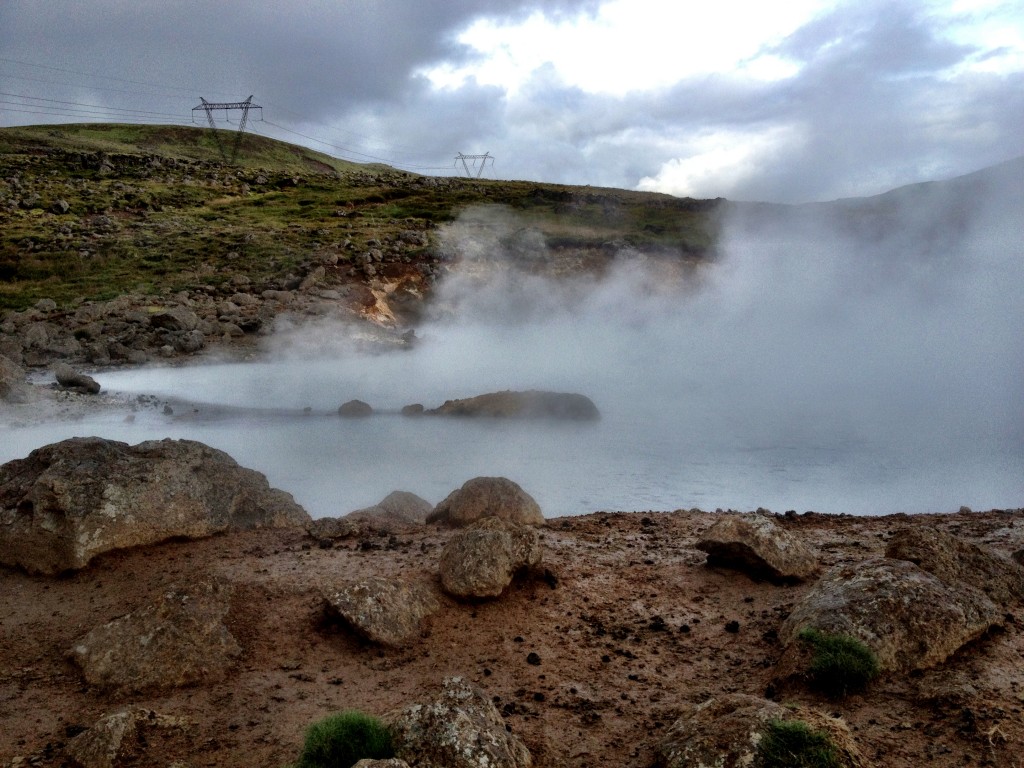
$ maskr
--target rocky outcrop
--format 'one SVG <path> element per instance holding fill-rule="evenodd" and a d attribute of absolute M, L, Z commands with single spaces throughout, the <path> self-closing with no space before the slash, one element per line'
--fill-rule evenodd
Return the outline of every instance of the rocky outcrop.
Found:
<path fill-rule="evenodd" d="M 545 520 L 537 502 L 515 482 L 503 477 L 479 477 L 470 480 L 439 503 L 427 518 L 426 522 L 457 527 L 468 525 L 485 517 L 496 517 L 528 525 L 542 525 Z"/>
<path fill-rule="evenodd" d="M 692 768 L 711 765 L 717 768 L 740 768 L 757 764 L 759 747 L 771 723 L 781 721 L 801 721 L 813 730 L 826 734 L 834 746 L 838 764 L 847 768 L 859 768 L 864 765 L 848 727 L 843 720 L 805 709 L 785 707 L 769 700 L 744 694 L 727 694 L 705 701 L 681 717 L 670 727 L 658 749 L 659 768 Z"/>
<path fill-rule="evenodd" d="M 696 544 L 696 548 L 708 554 L 707 562 L 709 566 L 724 566 L 738 569 L 758 578 L 767 578 L 774 581 L 785 582 L 802 581 L 814 575 L 819 569 L 817 556 L 811 549 L 766 516 L 754 513 L 741 515 L 726 515 L 717 520 Z"/>
<path fill-rule="evenodd" d="M 221 583 L 207 582 L 184 589 L 172 588 L 151 604 L 93 629 L 75 645 L 70 654 L 88 684 L 104 688 L 135 692 L 156 689 L 165 689 L 223 679 L 242 650 L 222 621 L 228 611 L 232 588 Z"/>
<path fill-rule="evenodd" d="M 540 564 L 543 552 L 539 535 L 535 529 L 498 518 L 486 518 L 454 534 L 445 547 L 440 558 L 440 574 L 443 588 L 451 595 L 464 599 L 483 599 L 497 597 L 509 586 L 518 572 L 534 568 Z"/>
<path fill-rule="evenodd" d="M 61 388 L 83 394 L 98 394 L 101 390 L 101 386 L 93 378 L 74 369 L 66 363 L 57 363 L 53 368 L 56 381 Z"/>
<path fill-rule="evenodd" d="M 392 731 L 396 756 L 420 768 L 530 768 L 533 763 L 528 749 L 515 735 L 508 731 L 501 716 L 483 690 L 461 678 L 446 678 L 439 694 L 424 703 L 414 704 L 385 718 Z"/>
<path fill-rule="evenodd" d="M 907 672 L 929 668 L 944 661 L 962 647 L 1004 622 L 1004 614 L 980 591 L 965 585 L 949 586 L 909 561 L 872 558 L 856 563 L 837 566 L 825 574 L 795 606 L 779 632 L 780 641 L 788 647 L 786 654 L 798 653 L 798 636 L 801 630 L 809 627 L 825 633 L 852 636 L 867 645 L 877 656 L 881 671 Z M 784 669 L 788 666 L 785 657 L 779 665 Z"/>
<path fill-rule="evenodd" d="M 441 608 L 434 588 L 424 583 L 417 584 L 381 577 L 349 582 L 323 588 L 322 593 L 329 614 L 335 614 L 371 642 L 393 647 L 405 646 L 422 636 L 423 621 Z"/>
<path fill-rule="evenodd" d="M 82 568 L 101 553 L 176 538 L 199 538 L 223 531 L 268 526 L 304 526 L 310 518 L 286 492 L 270 488 L 263 474 L 241 467 L 225 453 L 194 441 L 169 439 L 143 442 L 135 446 L 94 437 L 74 438 L 39 448 L 24 458 L 0 466 L 0 563 L 39 573 L 51 574 Z"/>
<path fill-rule="evenodd" d="M 415 527 L 422 526 L 433 509 L 433 505 L 415 494 L 404 491 L 394 491 L 376 505 L 351 512 L 343 519 L 362 523 L 377 530 L 394 531 L 411 526 Z"/>
<path fill-rule="evenodd" d="M 352 400 L 344 403 L 338 408 L 338 412 L 339 416 L 347 418 L 359 418 L 371 416 L 374 412 L 373 408 L 366 402 L 359 400 Z"/>
<path fill-rule="evenodd" d="M 504 418 L 530 418 L 572 420 L 595 420 L 600 418 L 600 413 L 594 403 L 584 395 L 572 393 L 563 393 L 532 390 L 528 391 L 507 391 L 485 394 L 469 398 L 449 400 L 439 407 L 425 412 L 432 415 Z"/>
<path fill-rule="evenodd" d="M 1018 563 L 991 550 L 944 532 L 926 528 L 916 527 L 897 530 L 890 540 L 886 550 L 886 557 L 913 562 L 948 585 L 965 584 L 980 590 L 999 605 L 1009 606 L 1024 599 L 1024 569 Z"/>
<path fill-rule="evenodd" d="M 65 748 L 65 757 L 70 765 L 79 768 L 114 768 L 131 763 L 145 752 L 145 731 L 154 728 L 181 729 L 187 728 L 187 722 L 180 718 L 159 715 L 154 711 L 142 708 L 128 708 L 104 716 L 91 727 L 71 739 Z"/>

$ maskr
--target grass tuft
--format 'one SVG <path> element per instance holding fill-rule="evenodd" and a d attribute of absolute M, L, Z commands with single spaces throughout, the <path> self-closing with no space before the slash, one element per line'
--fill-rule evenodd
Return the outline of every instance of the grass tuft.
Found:
<path fill-rule="evenodd" d="M 799 639 L 813 647 L 813 656 L 808 670 L 813 686 L 832 697 L 839 698 L 863 690 L 880 671 L 876 654 L 862 642 L 847 635 L 825 633 L 813 628 L 804 628 L 799 635 Z"/>
<path fill-rule="evenodd" d="M 328 717 L 310 726 L 307 730 L 303 749 L 295 768 L 349 768 L 363 758 L 386 759 L 394 756 L 390 731 L 378 719 L 356 710 L 348 710 Z"/>
<path fill-rule="evenodd" d="M 757 768 L 841 768 L 842 764 L 840 753 L 827 733 L 813 729 L 805 723 L 797 720 L 787 721 L 775 719 L 769 722 L 759 744 L 754 764 Z"/>

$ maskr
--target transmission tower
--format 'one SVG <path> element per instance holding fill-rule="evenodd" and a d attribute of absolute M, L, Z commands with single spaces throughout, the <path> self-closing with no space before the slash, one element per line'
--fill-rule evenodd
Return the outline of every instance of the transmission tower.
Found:
<path fill-rule="evenodd" d="M 233 102 L 211 103 L 201 97 L 201 104 L 192 109 L 194 121 L 196 110 L 204 110 L 206 114 L 210 128 L 219 151 L 225 163 L 233 164 L 236 160 L 247 121 L 249 109 L 259 109 L 262 119 L 262 107 L 251 102 L 253 97 L 251 94 L 248 99 L 242 102 Z M 214 110 L 225 110 L 225 121 L 229 110 L 241 110 L 241 116 L 236 134 L 232 145 L 230 159 L 221 139 L 219 133 L 215 127 Z"/>
<path fill-rule="evenodd" d="M 468 178 L 473 178 L 474 174 L 471 170 L 467 161 L 472 161 L 474 169 L 476 169 L 475 178 L 480 178 L 485 167 L 489 160 L 493 168 L 494 157 L 489 155 L 489 152 L 482 155 L 467 155 L 460 152 L 455 158 L 456 163 L 461 161 Z M 477 168 L 477 161 L 481 162 Z"/>

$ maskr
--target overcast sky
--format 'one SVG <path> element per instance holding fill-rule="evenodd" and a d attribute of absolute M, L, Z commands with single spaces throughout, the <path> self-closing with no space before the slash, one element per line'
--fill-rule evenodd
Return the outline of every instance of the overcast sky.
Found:
<path fill-rule="evenodd" d="M 794 202 L 878 193 L 905 183 L 954 176 L 1024 154 L 1024 0 L 949 0 L 939 1 L 723 0 L 278 0 L 0 0 L 0 125 L 99 120 L 189 122 L 201 96 L 213 102 L 252 99 L 264 109 L 250 116 L 252 130 L 356 160 L 378 159 L 422 173 L 451 174 L 456 153 L 494 155 L 485 176 L 660 191 L 685 196 Z"/>

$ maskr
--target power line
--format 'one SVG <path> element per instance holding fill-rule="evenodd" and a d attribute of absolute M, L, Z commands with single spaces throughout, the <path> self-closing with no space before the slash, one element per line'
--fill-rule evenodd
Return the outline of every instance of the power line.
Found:
<path fill-rule="evenodd" d="M 127 109 L 100 105 L 58 100 L 12 93 L 0 92 L 0 96 L 4 96 L 22 99 L 74 106 L 79 107 L 93 108 L 107 111 L 126 112 L 144 115 L 152 115 L 165 117 L 180 118 L 178 114 L 167 113 L 144 110 Z M 28 104 L 27 106 L 44 106 L 42 105 Z M 11 102 L 0 102 L 1 103 L 13 103 Z"/>

